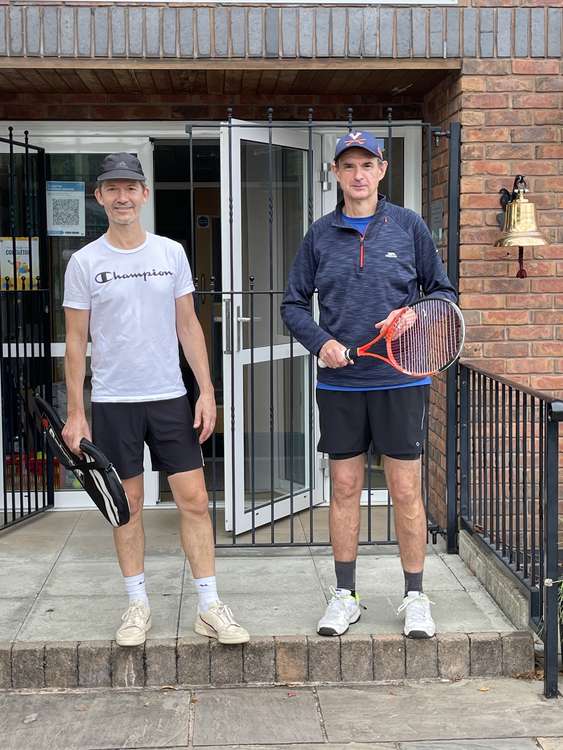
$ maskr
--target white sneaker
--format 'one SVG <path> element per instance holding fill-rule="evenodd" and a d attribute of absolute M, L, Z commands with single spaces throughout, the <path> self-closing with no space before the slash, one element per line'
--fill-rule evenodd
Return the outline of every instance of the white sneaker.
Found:
<path fill-rule="evenodd" d="M 150 609 L 142 600 L 131 602 L 127 610 L 122 616 L 122 623 L 116 633 L 116 641 L 119 646 L 135 646 L 143 644 L 146 639 L 146 633 L 150 630 L 152 623 Z"/>
<path fill-rule="evenodd" d="M 202 613 L 198 611 L 194 625 L 195 632 L 208 637 L 215 638 L 222 644 L 239 644 L 249 642 L 249 633 L 240 625 L 235 620 L 229 607 L 217 600 L 206 612 Z"/>
<path fill-rule="evenodd" d="M 361 613 L 358 596 L 353 596 L 349 594 L 345 594 L 336 589 L 331 586 L 330 590 L 332 597 L 327 606 L 324 616 L 319 620 L 317 628 L 318 634 L 326 636 L 338 636 L 344 634 L 348 629 L 350 624 L 356 623 L 360 619 Z"/>
<path fill-rule="evenodd" d="M 397 613 L 398 615 L 404 612 L 404 632 L 405 636 L 413 638 L 429 638 L 434 636 L 436 632 L 436 626 L 431 614 L 431 602 L 425 593 L 419 592 L 409 592 L 398 609 Z"/>

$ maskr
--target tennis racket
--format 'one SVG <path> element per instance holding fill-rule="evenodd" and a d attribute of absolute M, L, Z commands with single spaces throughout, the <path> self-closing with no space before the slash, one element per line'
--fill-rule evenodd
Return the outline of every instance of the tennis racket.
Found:
<path fill-rule="evenodd" d="M 445 299 L 429 297 L 421 299 L 402 309 L 389 326 L 375 338 L 362 346 L 346 349 L 345 356 L 351 363 L 361 357 L 370 357 L 384 361 L 402 373 L 412 376 L 422 377 L 444 371 L 456 361 L 462 351 L 465 334 L 465 325 L 461 310 L 452 302 Z M 374 346 L 384 339 L 386 346 L 386 356 L 373 351 Z M 320 367 L 328 367 L 320 358 L 318 362 Z"/>

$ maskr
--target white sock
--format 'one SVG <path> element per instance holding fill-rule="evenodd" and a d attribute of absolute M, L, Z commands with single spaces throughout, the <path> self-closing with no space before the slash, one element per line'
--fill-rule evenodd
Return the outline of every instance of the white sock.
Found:
<path fill-rule="evenodd" d="M 142 601 L 148 608 L 149 604 L 145 584 L 145 575 L 143 571 L 142 573 L 132 576 L 124 576 L 124 580 L 130 604 L 134 601 Z"/>
<path fill-rule="evenodd" d="M 194 583 L 198 596 L 198 608 L 200 612 L 206 612 L 214 602 L 218 601 L 216 578 L 214 575 L 210 577 L 200 578 L 194 579 Z"/>

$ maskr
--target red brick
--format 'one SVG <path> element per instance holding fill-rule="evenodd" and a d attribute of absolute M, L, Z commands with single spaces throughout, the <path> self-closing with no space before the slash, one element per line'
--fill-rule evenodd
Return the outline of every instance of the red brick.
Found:
<path fill-rule="evenodd" d="M 551 261 L 544 261 L 526 260 L 526 257 L 524 261 L 524 266 L 528 274 L 528 277 L 549 277 L 555 274 L 555 263 Z"/>
<path fill-rule="evenodd" d="M 487 159 L 532 159 L 534 156 L 534 144 L 491 144 L 486 146 L 485 153 Z"/>
<path fill-rule="evenodd" d="M 556 60 L 541 60 L 519 59 L 514 59 L 512 62 L 512 72 L 517 75 L 559 75 L 559 62 Z M 530 0 L 528 0 L 526 4 L 530 5 Z M 543 1 L 541 4 L 544 5 Z"/>
<path fill-rule="evenodd" d="M 478 326 L 475 325 L 466 327 L 466 342 L 483 341 L 501 341 L 506 339 L 505 334 L 506 330 L 505 327 L 499 326 Z"/>
<path fill-rule="evenodd" d="M 481 177 L 465 177 L 461 177 L 460 189 L 461 193 L 482 193 L 484 181 Z"/>
<path fill-rule="evenodd" d="M 537 325 L 530 325 L 528 326 L 518 326 L 510 327 L 508 331 L 508 338 L 511 340 L 518 340 L 549 339 L 553 336 L 553 327 L 547 325 L 543 326 Z"/>
<path fill-rule="evenodd" d="M 506 307 L 509 309 L 545 309 L 553 307 L 553 299 L 551 295 L 533 294 L 509 294 L 506 298 Z M 527 281 L 525 280 L 514 279 L 517 281 Z"/>
<path fill-rule="evenodd" d="M 460 90 L 464 92 L 485 92 L 486 83 L 485 79 L 481 76 L 463 75 L 459 78 Z"/>
<path fill-rule="evenodd" d="M 530 161 L 520 160 L 513 162 L 513 168 L 517 169 L 519 173 L 526 175 L 559 175 L 558 163 L 554 160 L 547 160 L 536 160 Z"/>
<path fill-rule="evenodd" d="M 519 78 L 514 76 L 499 77 L 485 76 L 487 91 L 494 92 L 509 92 L 534 91 L 534 80 L 528 77 Z"/>
<path fill-rule="evenodd" d="M 461 156 L 462 160 L 471 159 L 484 159 L 484 154 L 485 148 L 483 144 L 470 143 L 472 144 L 463 144 L 461 150 Z"/>
<path fill-rule="evenodd" d="M 485 257 L 483 247 L 480 245 L 462 245 L 460 248 L 460 257 L 462 261 L 469 260 L 481 260 Z"/>
<path fill-rule="evenodd" d="M 465 75 L 506 75 L 511 73 L 511 68 L 510 61 L 490 60 L 464 59 L 463 64 L 462 73 Z"/>
<path fill-rule="evenodd" d="M 521 279 L 514 277 L 507 277 L 509 278 L 495 279 L 484 279 L 483 292 L 504 293 L 528 292 L 530 288 L 530 281 L 527 279 Z M 507 305 L 507 309 L 511 309 L 511 305 Z"/>
<path fill-rule="evenodd" d="M 553 158 L 558 159 L 563 159 L 563 144 L 550 144 L 548 145 L 540 145 L 536 147 L 536 157 L 541 159 L 545 158 L 549 159 Z"/>
<path fill-rule="evenodd" d="M 482 292 L 483 283 L 482 279 L 478 278 L 470 278 L 462 277 L 459 281 L 459 291 L 465 293 Z"/>
<path fill-rule="evenodd" d="M 532 311 L 531 315 L 533 323 L 542 324 L 550 324 L 563 325 L 563 310 L 559 310 L 545 311 Z"/>
<path fill-rule="evenodd" d="M 479 209 L 477 208 L 488 209 L 497 208 L 500 210 L 499 198 L 498 194 L 463 194 L 460 198 L 460 205 L 462 209 Z"/>
<path fill-rule="evenodd" d="M 559 108 L 560 104 L 560 97 L 558 93 L 541 93 L 537 94 L 514 94 L 512 97 L 512 106 L 516 109 L 526 109 L 530 108 L 535 109 Z"/>
<path fill-rule="evenodd" d="M 532 279 L 531 284 L 531 288 L 532 292 L 544 292 L 559 293 L 563 292 L 563 277 L 552 279 L 541 278 L 539 279 Z"/>
<path fill-rule="evenodd" d="M 476 160 L 467 162 L 461 164 L 462 175 L 508 175 L 512 174 L 510 163 L 506 161 Z"/>
<path fill-rule="evenodd" d="M 563 191 L 563 175 L 555 177 L 551 177 L 544 179 L 536 179 L 534 182 L 534 191 L 539 192 L 544 192 Z"/>
<path fill-rule="evenodd" d="M 506 142 L 510 140 L 510 132 L 508 128 L 500 128 L 487 127 L 483 128 L 462 128 L 462 142 L 472 142 L 470 141 L 483 142 L 497 142 L 501 141 Z"/>
<path fill-rule="evenodd" d="M 536 84 L 536 91 L 540 92 L 549 91 L 554 91 L 563 92 L 563 76 L 549 76 L 545 77 L 536 78 L 535 82 Z"/>
<path fill-rule="evenodd" d="M 532 354 L 542 357 L 563 357 L 563 341 L 554 341 L 550 342 L 532 342 Z"/>
<path fill-rule="evenodd" d="M 549 358 L 536 358 L 529 358 L 509 359 L 506 363 L 506 373 L 548 373 L 553 372 L 553 360 Z"/>
<path fill-rule="evenodd" d="M 552 391 L 563 391 L 563 375 L 540 375 L 531 377 L 531 386 L 536 389 Z"/>
<path fill-rule="evenodd" d="M 529 312 L 524 310 L 505 310 L 494 311 L 483 311 L 481 315 L 482 321 L 485 324 L 523 325 L 529 323 Z"/>
<path fill-rule="evenodd" d="M 494 276 L 505 277 L 507 274 L 507 264 L 502 262 L 482 261 L 466 261 L 463 265 L 462 272 L 465 277 L 470 276 L 484 277 L 487 276 Z"/>
<path fill-rule="evenodd" d="M 528 125 L 532 125 L 533 121 L 533 112 L 527 110 L 517 111 L 510 109 L 505 109 L 503 110 L 494 110 L 485 112 L 484 121 L 487 126 L 500 126 L 505 125 L 510 126 L 519 125 L 523 126 Z"/>
<path fill-rule="evenodd" d="M 504 296 L 495 294 L 477 294 L 461 293 L 461 304 L 462 308 L 482 310 L 493 309 L 504 309 L 506 305 L 506 299 Z"/>
<path fill-rule="evenodd" d="M 485 343 L 483 346 L 483 353 L 485 357 L 524 357 L 528 355 L 529 349 L 529 344 L 526 342 L 497 342 L 493 343 Z"/>
<path fill-rule="evenodd" d="M 534 110 L 534 123 L 537 125 L 558 125 L 563 124 L 563 116 L 560 109 L 550 109 L 546 110 Z"/>
<path fill-rule="evenodd" d="M 514 128 L 511 131 L 511 140 L 514 142 L 556 142 L 559 138 L 559 130 L 554 127 L 545 126 L 541 127 L 536 127 L 524 128 L 526 127 Z"/>
<path fill-rule="evenodd" d="M 459 117 L 459 120 L 463 127 L 470 126 L 480 126 L 484 124 L 486 118 L 484 112 L 477 111 L 473 110 L 462 110 Z"/>
<path fill-rule="evenodd" d="M 462 243 L 473 244 L 484 244 L 493 245 L 498 238 L 499 234 L 499 230 L 494 228 L 486 228 L 478 229 L 462 228 L 460 234 Z"/>

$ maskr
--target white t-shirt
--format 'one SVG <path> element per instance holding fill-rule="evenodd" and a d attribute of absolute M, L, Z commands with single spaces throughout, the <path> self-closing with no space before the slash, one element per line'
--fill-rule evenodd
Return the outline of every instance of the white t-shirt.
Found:
<path fill-rule="evenodd" d="M 186 393 L 179 366 L 179 347 L 176 329 L 175 299 L 195 291 L 191 271 L 183 248 L 179 243 L 147 232 L 145 242 L 135 249 L 127 250 L 112 247 L 104 235 L 73 254 L 66 269 L 63 307 L 90 310 L 90 332 L 92 343 L 92 402 L 140 402 L 176 398 Z"/>

